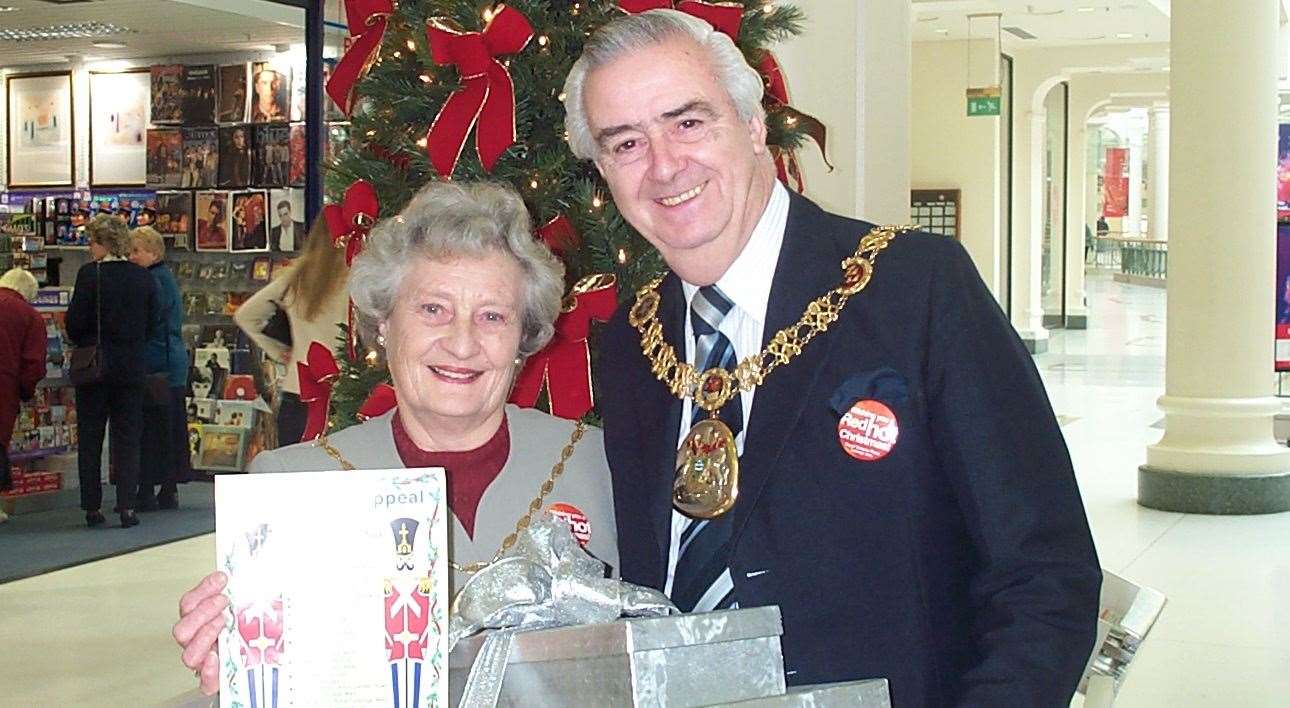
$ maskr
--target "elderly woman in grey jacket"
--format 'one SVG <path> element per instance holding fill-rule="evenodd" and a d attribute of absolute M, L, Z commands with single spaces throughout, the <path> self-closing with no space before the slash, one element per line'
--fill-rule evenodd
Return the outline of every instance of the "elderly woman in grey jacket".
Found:
<path fill-rule="evenodd" d="M 361 255 L 355 260 L 349 283 L 364 341 L 374 343 L 387 361 L 399 405 L 392 411 L 329 437 L 258 454 L 251 466 L 253 472 L 276 472 L 442 466 L 446 469 L 451 520 L 448 535 L 453 587 L 460 587 L 466 576 L 503 552 L 505 538 L 534 515 L 529 508 L 578 519 L 589 552 L 615 568 L 618 560 L 610 483 L 600 431 L 505 403 L 525 358 L 541 349 L 552 336 L 563 289 L 563 266 L 532 234 L 530 219 L 521 199 L 511 189 L 488 183 L 438 182 L 426 186 L 398 216 L 382 221 L 372 232 Z M 183 648 L 182 661 L 199 675 L 203 692 L 213 693 L 218 686 L 215 640 L 225 621 L 224 575 L 214 572 L 182 597 L 174 636 Z"/>

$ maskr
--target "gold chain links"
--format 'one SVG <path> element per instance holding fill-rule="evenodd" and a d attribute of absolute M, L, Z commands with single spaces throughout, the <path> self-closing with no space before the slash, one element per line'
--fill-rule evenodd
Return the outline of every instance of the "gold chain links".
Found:
<path fill-rule="evenodd" d="M 559 461 L 553 466 L 547 478 L 540 487 L 539 493 L 530 503 L 527 513 L 517 521 L 514 531 L 505 537 L 500 547 L 490 560 L 463 565 L 450 561 L 449 566 L 459 572 L 470 574 L 476 573 L 499 559 L 517 540 L 519 534 L 529 527 L 533 517 L 541 508 L 547 496 L 552 492 L 555 482 L 562 474 L 566 464 L 573 454 L 575 446 L 581 439 L 585 431 L 585 424 L 581 421 L 577 421 L 570 440 L 563 449 Z"/>
<path fill-rule="evenodd" d="M 742 359 L 732 372 L 717 366 L 701 373 L 692 365 L 679 359 L 676 350 L 663 339 L 663 326 L 656 316 L 661 299 L 657 289 L 664 277 L 659 277 L 638 290 L 636 302 L 629 313 L 628 322 L 640 332 L 642 353 L 651 362 L 651 372 L 678 398 L 692 397 L 697 405 L 711 413 L 719 410 L 737 392 L 747 392 L 760 385 L 773 370 L 795 358 L 814 337 L 826 331 L 837 319 L 850 298 L 865 288 L 871 280 L 876 257 L 896 236 L 914 228 L 886 226 L 875 228 L 862 237 L 854 254 L 842 261 L 843 280 L 839 286 L 810 303 L 801 318 L 796 323 L 777 332 L 762 351 Z"/>
<path fill-rule="evenodd" d="M 562 474 L 566 464 L 571 457 L 577 444 L 584 435 L 586 427 L 584 422 L 577 421 L 569 441 L 563 449 L 560 458 L 540 487 L 538 495 L 529 503 L 527 513 L 517 521 L 514 531 L 505 537 L 497 553 L 489 560 L 463 565 L 449 561 L 449 567 L 463 573 L 472 574 L 481 570 L 497 560 L 514 545 L 520 533 L 529 527 L 533 517 L 541 508 L 546 498 L 553 490 L 556 481 Z M 318 444 L 326 453 L 340 464 L 345 471 L 356 470 L 355 466 L 346 459 L 342 455 L 323 435 L 318 440 Z"/>

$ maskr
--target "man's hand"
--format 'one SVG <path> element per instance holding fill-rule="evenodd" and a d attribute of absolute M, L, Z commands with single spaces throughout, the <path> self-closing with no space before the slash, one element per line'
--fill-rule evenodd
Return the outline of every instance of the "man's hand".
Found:
<path fill-rule="evenodd" d="M 184 665 L 193 670 L 200 682 L 200 690 L 206 695 L 215 695 L 219 690 L 218 655 L 216 647 L 219 635 L 226 623 L 225 612 L 229 605 L 228 599 L 223 593 L 228 578 L 222 572 L 213 572 L 205 577 L 196 586 L 181 597 L 179 605 L 180 618 L 173 627 L 173 636 L 182 649 L 181 658 Z"/>

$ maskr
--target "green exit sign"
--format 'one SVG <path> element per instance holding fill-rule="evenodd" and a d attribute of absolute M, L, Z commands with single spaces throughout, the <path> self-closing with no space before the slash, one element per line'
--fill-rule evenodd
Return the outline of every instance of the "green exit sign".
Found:
<path fill-rule="evenodd" d="M 968 117 L 983 116 L 1001 116 L 1001 92 L 1000 87 L 971 88 L 967 89 L 967 113 Z"/>

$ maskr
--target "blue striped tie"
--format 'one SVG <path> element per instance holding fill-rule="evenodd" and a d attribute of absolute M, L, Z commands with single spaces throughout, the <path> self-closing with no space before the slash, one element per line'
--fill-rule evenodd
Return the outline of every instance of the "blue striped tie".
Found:
<path fill-rule="evenodd" d="M 715 520 L 689 519 L 681 536 L 676 567 L 674 573 L 671 599 L 684 612 L 699 612 L 730 608 L 734 603 L 733 585 L 728 565 L 730 550 L 731 526 L 729 514 Z M 732 371 L 736 364 L 734 346 L 717 328 L 733 306 L 714 284 L 699 289 L 691 304 L 691 317 L 696 347 L 695 365 L 702 371 L 719 366 Z M 720 417 L 737 437 L 743 426 L 741 395 L 735 394 L 720 411 Z M 709 417 L 709 413 L 695 405 L 692 414 L 692 425 Z"/>

